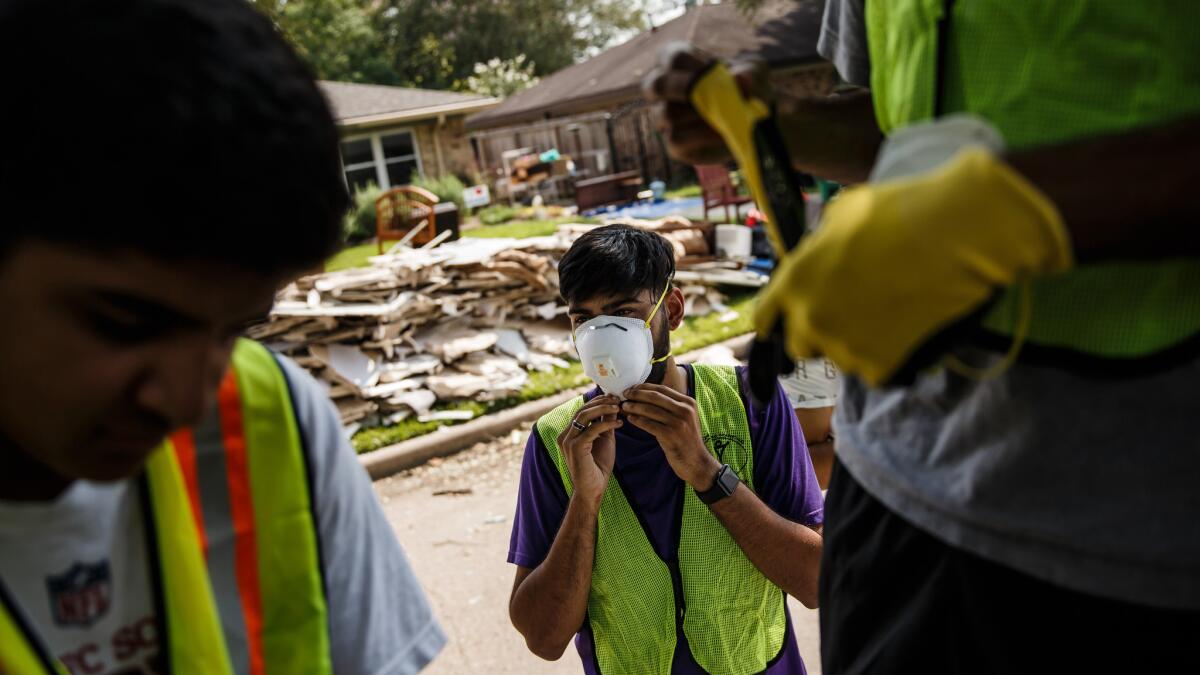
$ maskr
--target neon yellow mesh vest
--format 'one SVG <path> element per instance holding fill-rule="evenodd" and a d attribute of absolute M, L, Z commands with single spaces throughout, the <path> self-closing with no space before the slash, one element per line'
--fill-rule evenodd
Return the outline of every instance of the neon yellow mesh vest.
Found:
<path fill-rule="evenodd" d="M 969 110 L 995 124 L 1012 151 L 1158 124 L 1200 112 L 1200 3 L 1151 3 L 1074 0 L 1012 3 L 1001 0 L 868 0 L 866 7 L 872 91 L 878 121 L 884 132 L 945 113 Z M 1200 333 L 1200 263 L 1190 258 L 1145 263 L 1083 264 L 1066 275 L 1034 281 L 1032 321 L 1026 353 L 1048 355 L 1055 364 L 1079 361 L 1088 366 L 1110 367 L 1189 348 Z M 1018 315 L 1018 295 L 1010 290 L 987 314 L 983 325 L 1006 345 Z M 1120 176 L 1113 176 L 1108 184 L 1095 186 L 1097 200 L 1120 188 Z"/>
<path fill-rule="evenodd" d="M 597 661 L 601 672 L 669 675 L 676 645 L 677 623 L 681 623 L 696 662 L 708 672 L 736 675 L 761 672 L 781 652 L 786 628 L 783 592 L 758 571 L 691 488 L 685 484 L 679 534 L 678 561 L 663 561 L 655 552 L 615 475 L 604 492 L 597 524 L 597 540 L 587 615 L 595 640 Z M 753 489 L 753 453 L 747 419 L 733 367 L 693 366 L 697 406 L 705 443 L 715 457 L 734 468 L 747 486 Z M 539 418 L 536 428 L 558 470 L 569 496 L 573 491 L 569 471 L 556 440 L 585 401 L 581 395 Z"/>
<path fill-rule="evenodd" d="M 219 390 L 217 410 L 197 427 L 174 433 L 149 459 L 140 481 L 148 546 L 152 548 L 151 566 L 160 598 L 163 660 L 175 675 L 331 673 L 327 615 L 305 457 L 285 377 L 271 354 L 258 343 L 240 339 Z M 50 654 L 4 588 L 0 584 L 0 671 L 9 675 L 60 674 L 68 672 Z M 232 537 L 233 557 L 208 555 L 217 537 Z"/>

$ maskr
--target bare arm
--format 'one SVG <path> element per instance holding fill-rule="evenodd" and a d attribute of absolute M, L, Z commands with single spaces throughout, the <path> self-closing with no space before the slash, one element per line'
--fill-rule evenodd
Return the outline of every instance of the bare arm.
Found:
<path fill-rule="evenodd" d="M 1012 153 L 1004 159 L 1040 188 L 1057 206 L 1070 233 L 1076 257 L 1082 262 L 1116 259 L 1154 259 L 1200 255 L 1200 161 L 1200 117 L 1193 117 L 1115 135 Z"/>
<path fill-rule="evenodd" d="M 773 511 L 744 485 L 740 483 L 733 495 L 711 505 L 711 510 L 756 568 L 773 583 L 811 609 L 818 606 L 818 576 L 823 544 L 820 525 L 815 529 L 787 520 Z M 708 486 L 700 486 L 701 491 L 711 486 L 711 477 Z M 719 465 L 712 470 L 714 476 Z"/>
<path fill-rule="evenodd" d="M 804 437 L 818 483 L 822 490 L 827 489 L 831 476 L 834 454 L 834 441 L 832 433 L 832 424 L 833 406 L 821 408 L 796 408 L 795 413 Z"/>
<path fill-rule="evenodd" d="M 558 436 L 557 443 L 567 464 L 574 488 L 562 522 L 545 560 L 533 569 L 518 567 L 509 604 L 510 619 L 534 654 L 549 661 L 560 658 L 585 619 L 595 548 L 597 516 L 604 491 L 611 475 L 615 458 L 614 430 L 623 424 L 617 417 L 617 400 L 610 396 L 598 396 L 581 408 L 574 418 L 584 430 L 569 426 Z"/>
<path fill-rule="evenodd" d="M 783 135 L 794 167 L 799 171 L 844 184 L 851 184 L 865 181 L 870 173 L 883 137 L 877 124 L 870 94 L 868 90 L 858 90 L 844 95 L 816 98 L 784 98 L 777 102 L 777 124 Z"/>
<path fill-rule="evenodd" d="M 534 569 L 518 567 L 509 606 L 510 618 L 515 628 L 523 635 L 530 650 L 542 659 L 553 660 L 560 658 L 585 619 L 593 563 L 597 513 L 599 504 L 585 498 L 572 497 L 562 524 L 546 559 Z"/>

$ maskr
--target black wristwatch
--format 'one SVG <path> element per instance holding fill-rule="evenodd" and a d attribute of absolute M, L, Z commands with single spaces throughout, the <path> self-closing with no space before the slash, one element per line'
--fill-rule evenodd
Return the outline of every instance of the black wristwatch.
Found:
<path fill-rule="evenodd" d="M 723 464 L 716 474 L 713 486 L 705 491 L 697 491 L 698 498 L 706 505 L 710 505 L 733 494 L 740 482 L 738 475 L 728 464 Z"/>

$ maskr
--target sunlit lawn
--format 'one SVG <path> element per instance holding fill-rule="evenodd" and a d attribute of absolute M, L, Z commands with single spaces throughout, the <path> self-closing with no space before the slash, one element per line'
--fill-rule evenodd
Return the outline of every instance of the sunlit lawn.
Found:
<path fill-rule="evenodd" d="M 674 189 L 665 191 L 664 196 L 665 199 L 679 199 L 684 198 L 697 197 L 701 195 L 701 187 L 697 184 L 690 184 Z"/>
<path fill-rule="evenodd" d="M 514 221 L 498 225 L 478 227 L 462 231 L 461 235 L 466 238 L 500 238 L 504 237 L 523 238 L 552 235 L 559 225 L 568 222 L 593 222 L 586 218 L 572 217 L 546 220 Z M 378 254 L 377 242 L 370 241 L 346 248 L 328 260 L 325 267 L 326 271 L 332 271 L 368 265 L 368 258 Z M 396 242 L 385 242 L 384 247 L 385 251 Z"/>

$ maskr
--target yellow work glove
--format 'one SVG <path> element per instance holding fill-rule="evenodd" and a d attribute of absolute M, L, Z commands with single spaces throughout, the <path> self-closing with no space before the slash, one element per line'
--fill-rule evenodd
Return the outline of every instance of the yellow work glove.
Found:
<path fill-rule="evenodd" d="M 756 307 L 755 324 L 759 337 L 766 337 L 782 318 L 787 351 L 796 359 L 824 354 L 841 368 L 875 386 L 889 382 L 925 342 L 986 303 L 996 291 L 1023 279 L 1065 271 L 1073 264 L 1069 238 L 1056 207 L 1028 181 L 988 151 L 975 147 L 964 150 L 944 166 L 923 174 L 847 190 L 824 211 L 821 228 L 784 258 Z"/>

